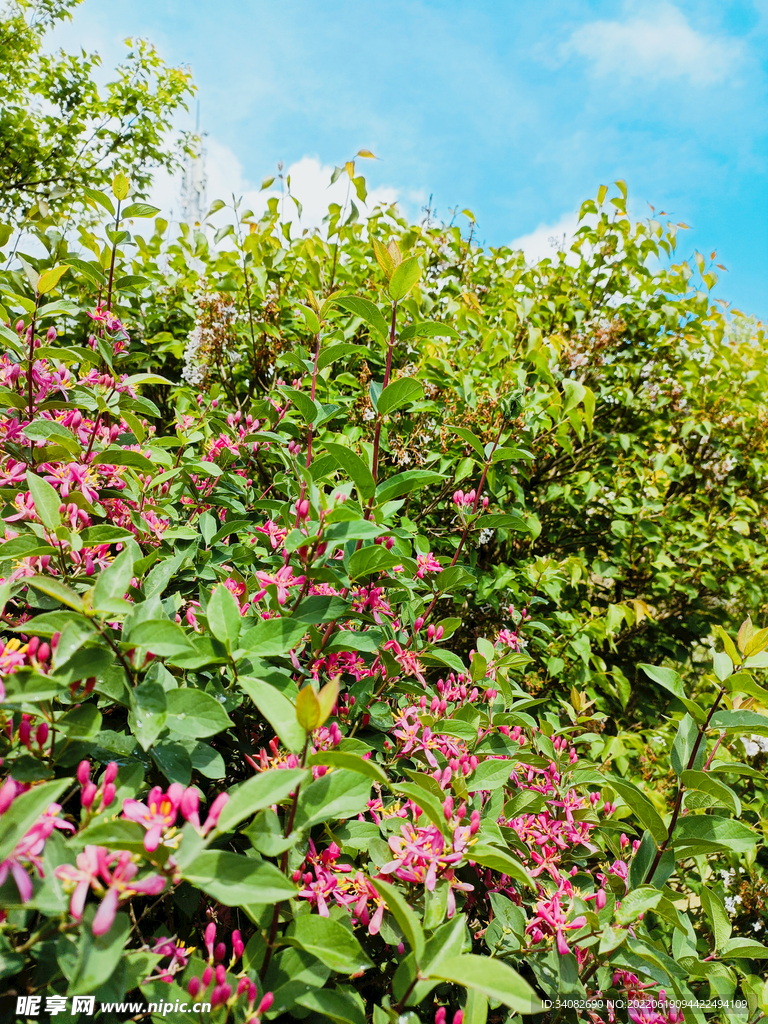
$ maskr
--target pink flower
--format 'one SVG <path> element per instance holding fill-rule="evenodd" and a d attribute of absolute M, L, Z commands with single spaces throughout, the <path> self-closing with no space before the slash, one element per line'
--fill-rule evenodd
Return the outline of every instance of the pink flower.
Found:
<path fill-rule="evenodd" d="M 284 566 L 275 573 L 269 573 L 257 570 L 254 574 L 264 588 L 254 596 L 254 600 L 260 600 L 266 593 L 266 587 L 274 584 L 277 588 L 277 596 L 279 605 L 284 605 L 290 596 L 288 588 L 304 584 L 305 576 L 294 577 L 290 566 Z"/>
<path fill-rule="evenodd" d="M 426 573 L 433 572 L 439 572 L 442 568 L 440 564 L 431 552 L 424 554 L 419 554 L 416 559 L 417 565 L 416 577 L 422 579 Z"/>
<path fill-rule="evenodd" d="M 180 783 L 172 783 L 166 795 L 159 786 L 153 787 L 148 794 L 147 805 L 133 799 L 126 799 L 123 804 L 123 817 L 139 823 L 147 830 L 144 840 L 145 850 L 152 852 L 156 850 L 164 834 L 175 825 L 177 813 L 185 789 Z"/>
<path fill-rule="evenodd" d="M 61 808 L 59 804 L 51 803 L 45 811 L 19 841 L 6 859 L 0 862 L 0 886 L 4 883 L 9 873 L 14 878 L 22 903 L 27 903 L 33 893 L 32 880 L 27 872 L 26 865 L 33 865 L 41 877 L 45 877 L 41 856 L 48 838 L 55 828 L 74 830 L 74 826 L 57 816 Z M 4 814 L 24 789 L 10 777 L 0 790 L 0 817 Z"/>

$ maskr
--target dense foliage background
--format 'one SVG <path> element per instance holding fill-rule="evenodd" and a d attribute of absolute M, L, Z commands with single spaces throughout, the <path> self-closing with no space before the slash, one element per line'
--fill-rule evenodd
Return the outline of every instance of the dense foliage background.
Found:
<path fill-rule="evenodd" d="M 263 217 L 216 201 L 205 223 L 175 231 L 142 199 L 154 165 L 165 163 L 164 124 L 191 86 L 141 43 L 105 99 L 92 82 L 92 58 L 43 57 L 42 32 L 68 5 L 34 8 L 13 4 L 2 20 L 2 171 L 0 426 L 4 542 L 0 547 L 1 644 L 0 969 L 11 1015 L 35 1020 L 55 997 L 135 1002 L 134 1010 L 100 1010 L 103 1020 L 148 1016 L 158 1020 L 189 1020 L 177 1004 L 206 1000 L 205 1020 L 500 1021 L 531 1013 L 545 1020 L 704 1021 L 705 1014 L 756 1022 L 766 1011 L 766 713 L 765 546 L 766 370 L 763 327 L 712 299 L 718 281 L 710 259 L 677 256 L 678 225 L 630 218 L 624 182 L 584 203 L 573 248 L 529 267 L 519 251 L 478 247 L 469 213 L 458 223 L 410 222 L 393 206 L 363 215 L 365 150 L 334 173 L 349 180 L 348 202 L 331 206 L 323 232 L 301 232 L 272 198 Z"/>

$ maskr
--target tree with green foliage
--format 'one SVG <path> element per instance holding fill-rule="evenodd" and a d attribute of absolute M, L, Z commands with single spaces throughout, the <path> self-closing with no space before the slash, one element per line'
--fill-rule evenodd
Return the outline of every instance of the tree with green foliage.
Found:
<path fill-rule="evenodd" d="M 147 187 L 156 168 L 177 166 L 178 149 L 167 143 L 174 115 L 193 92 L 189 69 L 168 67 L 151 44 L 139 39 L 126 41 L 128 53 L 104 88 L 97 85 L 96 72 L 101 64 L 98 54 L 46 52 L 46 33 L 69 16 L 80 0 L 4 0 L 0 13 L 0 217 L 14 224 L 47 219 L 52 206 L 58 214 L 68 209 L 81 186 L 102 187 L 112 179 L 118 167 L 129 171 L 139 192 Z"/>

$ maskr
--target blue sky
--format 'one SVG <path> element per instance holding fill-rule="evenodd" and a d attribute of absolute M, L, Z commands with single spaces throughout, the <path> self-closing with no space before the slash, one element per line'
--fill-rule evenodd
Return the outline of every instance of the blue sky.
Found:
<path fill-rule="evenodd" d="M 546 252 L 549 237 L 571 229 L 580 202 L 619 176 L 628 182 L 632 212 L 645 216 L 648 202 L 694 228 L 682 236 L 679 254 L 714 250 L 727 269 L 715 291 L 745 312 L 768 318 L 768 98 L 766 94 L 768 0 L 697 0 L 668 3 L 585 0 L 382 0 L 272 0 L 132 0 L 86 0 L 58 38 L 69 48 L 81 42 L 114 63 L 125 35 L 149 37 L 169 63 L 190 63 L 199 89 L 202 125 L 209 135 L 209 198 L 231 189 L 251 194 L 281 159 L 293 172 L 296 193 L 307 202 L 309 222 L 327 200 L 327 169 L 366 147 L 381 159 L 364 165 L 377 196 L 397 199 L 415 216 L 431 194 L 439 215 L 467 207 L 475 211 L 480 239 L 495 246 L 523 239 L 527 252 Z M 176 185 L 168 182 L 161 196 L 172 204 Z"/>

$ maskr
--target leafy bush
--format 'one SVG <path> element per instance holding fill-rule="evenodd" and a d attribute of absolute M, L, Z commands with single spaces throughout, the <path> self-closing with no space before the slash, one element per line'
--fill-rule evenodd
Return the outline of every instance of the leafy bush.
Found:
<path fill-rule="evenodd" d="M 649 260 L 673 254 L 676 228 L 629 220 L 625 192 L 587 204 L 574 252 L 529 268 L 510 250 L 479 250 L 454 227 L 408 224 L 386 209 L 361 222 L 354 207 L 331 208 L 327 236 L 293 236 L 273 200 L 261 221 L 241 209 L 213 246 L 202 229 L 169 239 L 161 219 L 147 239 L 131 223 L 155 215 L 118 173 L 109 194 L 89 189 L 77 247 L 42 213 L 33 223 L 52 260 L 27 258 L 3 273 L 2 457 L 5 539 L 0 549 L 3 612 L 0 848 L 2 972 L 12 996 L 89 995 L 104 1003 L 139 997 L 155 1020 L 187 1019 L 176 1003 L 211 1002 L 213 1020 L 498 1021 L 532 1013 L 548 1020 L 703 1021 L 704 1000 L 721 1000 L 751 1022 L 765 1012 L 765 777 L 751 758 L 768 747 L 762 668 L 768 666 L 768 631 L 737 620 L 763 606 L 761 509 L 765 362 L 751 335 L 734 338 L 685 263 L 650 271 Z M 91 223 L 97 206 L 111 217 L 103 240 Z M 351 163 L 345 170 L 360 197 L 366 186 Z"/>

